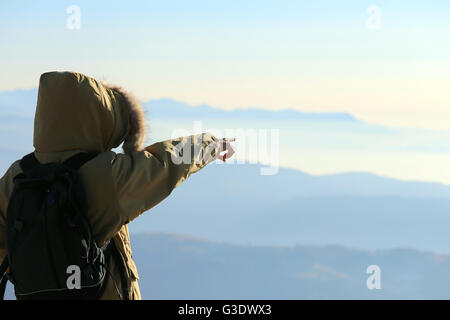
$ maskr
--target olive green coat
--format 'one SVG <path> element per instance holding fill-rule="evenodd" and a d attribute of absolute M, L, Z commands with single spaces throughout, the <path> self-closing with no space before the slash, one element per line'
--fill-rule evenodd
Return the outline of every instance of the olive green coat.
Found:
<path fill-rule="evenodd" d="M 217 158 L 220 148 L 218 139 L 208 133 L 159 142 L 143 148 L 145 120 L 139 106 L 123 89 L 107 85 L 81 74 L 69 72 L 52 72 L 41 75 L 34 126 L 34 150 L 36 158 L 42 163 L 61 162 L 81 151 L 90 151 L 99 152 L 98 156 L 81 167 L 79 171 L 85 187 L 89 204 L 88 217 L 95 237 L 100 245 L 110 239 L 114 241 L 126 266 L 131 299 L 141 299 L 138 283 L 139 277 L 132 255 L 127 224 L 166 198 L 176 187 L 193 173 L 199 170 Z M 17 160 L 8 169 L 0 180 L 0 262 L 5 256 L 5 222 L 9 199 L 13 189 L 13 178 L 22 171 Z M 112 281 L 108 281 L 106 290 L 101 299 L 118 299 L 119 297 Z M 112 258 L 109 264 L 116 279 L 120 278 L 116 262 Z M 117 153 L 110 151 L 125 141 L 123 147 L 126 153 Z M 120 280 L 117 284 L 121 290 Z"/>

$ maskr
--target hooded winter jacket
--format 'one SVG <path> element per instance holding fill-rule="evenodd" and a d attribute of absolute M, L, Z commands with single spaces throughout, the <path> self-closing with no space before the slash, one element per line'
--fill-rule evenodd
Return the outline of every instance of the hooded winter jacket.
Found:
<path fill-rule="evenodd" d="M 105 84 L 82 74 L 70 72 L 50 72 L 41 75 L 39 84 L 38 97 L 34 123 L 34 153 L 39 163 L 62 162 L 81 151 L 98 152 L 98 156 L 84 164 L 79 170 L 86 192 L 89 208 L 87 213 L 96 241 L 101 245 L 108 240 L 113 240 L 121 256 L 113 257 L 107 262 L 116 280 L 117 290 L 113 281 L 108 278 L 102 299 L 121 299 L 117 291 L 124 292 L 124 286 L 120 280 L 122 274 L 120 266 L 124 266 L 130 299 L 141 299 L 138 283 L 139 276 L 132 255 L 127 224 L 166 198 L 180 183 L 218 157 L 220 142 L 213 135 L 206 133 L 159 142 L 143 148 L 145 133 L 145 117 L 141 106 L 122 88 Z M 13 190 L 13 178 L 22 171 L 18 159 L 8 169 L 0 181 L 0 262 L 6 256 L 5 239 L 5 226 L 8 203 Z M 111 150 L 123 144 L 124 153 L 116 153 Z"/>

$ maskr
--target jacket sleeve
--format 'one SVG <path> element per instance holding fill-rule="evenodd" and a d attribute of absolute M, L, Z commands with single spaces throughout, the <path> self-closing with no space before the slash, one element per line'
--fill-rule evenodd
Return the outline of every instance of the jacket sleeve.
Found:
<path fill-rule="evenodd" d="M 217 159 L 220 152 L 220 141 L 210 133 L 204 133 L 196 135 L 158 142 L 147 147 L 142 151 L 137 151 L 130 154 L 117 154 L 112 163 L 112 173 L 118 197 L 118 201 L 123 213 L 123 224 L 128 223 L 144 212 L 155 206 L 168 196 L 175 188 L 192 174 L 198 171 L 211 162 Z"/>

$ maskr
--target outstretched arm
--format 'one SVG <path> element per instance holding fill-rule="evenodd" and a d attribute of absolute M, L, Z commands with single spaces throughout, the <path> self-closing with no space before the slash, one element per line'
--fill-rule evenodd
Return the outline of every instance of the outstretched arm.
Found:
<path fill-rule="evenodd" d="M 144 212 L 155 206 L 167 197 L 174 189 L 191 175 L 217 159 L 224 161 L 232 156 L 234 151 L 229 142 L 235 140 L 218 139 L 211 134 L 206 133 L 159 142 L 147 147 L 144 151 L 139 151 L 128 154 L 118 154 L 112 164 L 112 172 L 118 194 L 119 204 L 123 213 L 123 224 L 128 223 Z M 224 155 L 220 155 L 224 151 L 228 152 Z"/>

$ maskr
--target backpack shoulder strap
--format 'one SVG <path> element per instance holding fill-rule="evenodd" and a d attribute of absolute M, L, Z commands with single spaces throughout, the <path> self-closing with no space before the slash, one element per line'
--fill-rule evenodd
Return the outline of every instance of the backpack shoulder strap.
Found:
<path fill-rule="evenodd" d="M 64 164 L 76 170 L 77 170 L 84 164 L 98 155 L 98 153 L 81 152 L 71 157 L 62 163 Z M 40 164 L 35 156 L 33 151 L 22 158 L 20 162 L 21 169 L 25 172 Z"/>
<path fill-rule="evenodd" d="M 77 170 L 84 164 L 94 158 L 99 154 L 97 153 L 93 153 L 81 152 L 71 157 L 65 161 L 64 160 L 63 164 L 68 166 L 75 170 Z"/>
<path fill-rule="evenodd" d="M 38 160 L 36 158 L 34 154 L 34 152 L 32 152 L 28 154 L 21 159 L 20 164 L 21 167 L 24 172 L 27 171 L 40 164 Z"/>

